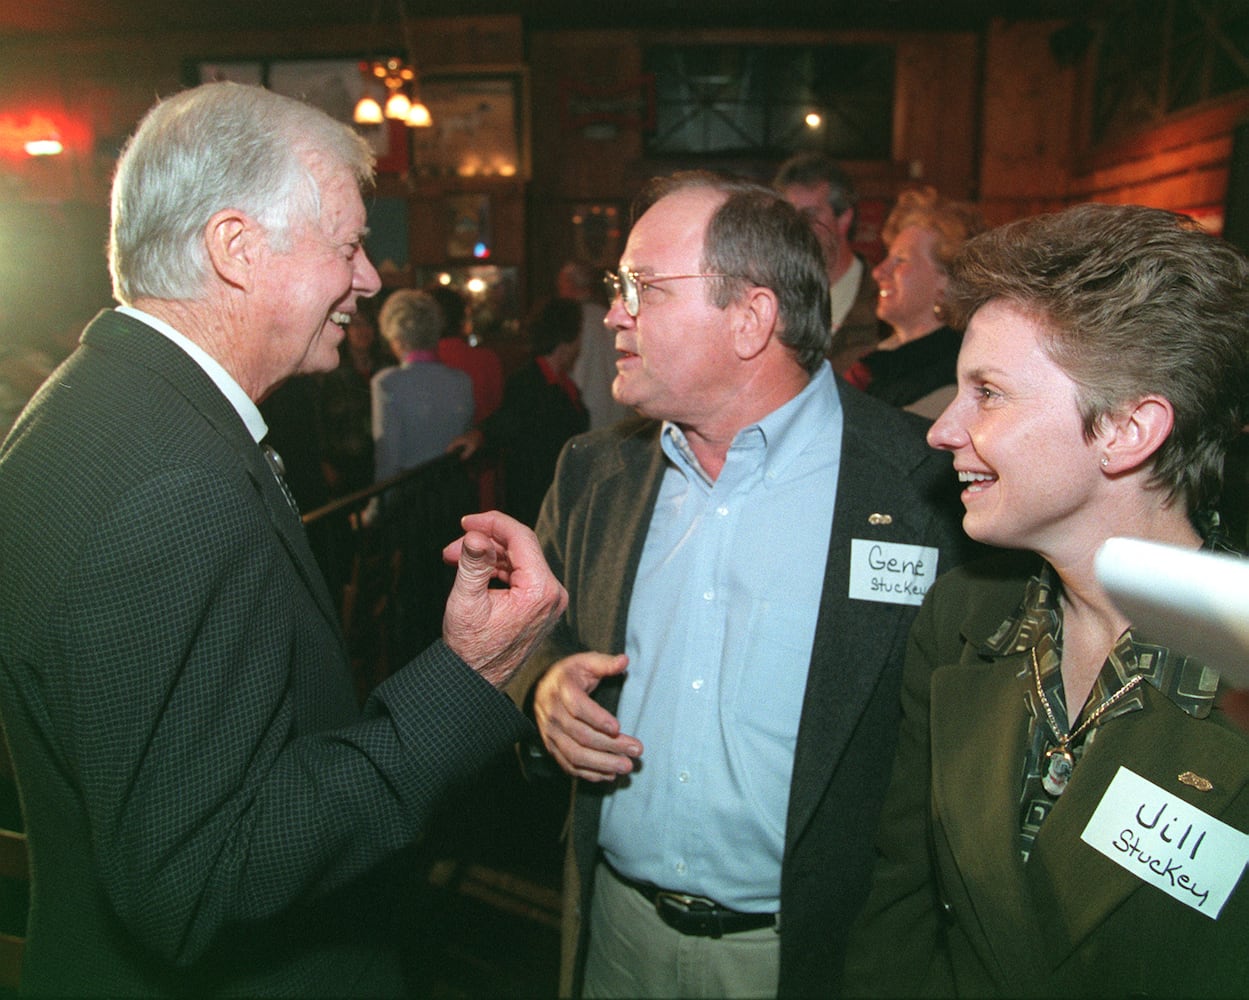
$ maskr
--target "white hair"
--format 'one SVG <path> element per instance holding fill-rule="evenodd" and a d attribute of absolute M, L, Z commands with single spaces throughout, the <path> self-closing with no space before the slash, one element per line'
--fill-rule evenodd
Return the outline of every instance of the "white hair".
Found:
<path fill-rule="evenodd" d="M 266 229 L 271 246 L 280 251 L 287 247 L 291 228 L 320 218 L 320 190 L 310 168 L 317 159 L 349 168 L 362 186 L 372 181 L 374 157 L 365 139 L 317 108 L 257 87 L 223 82 L 201 85 L 158 103 L 148 112 L 121 155 L 112 190 L 109 264 L 115 298 L 126 304 L 143 297 L 190 301 L 202 295 L 210 269 L 202 235 L 210 217 L 228 207 L 249 214 Z"/>

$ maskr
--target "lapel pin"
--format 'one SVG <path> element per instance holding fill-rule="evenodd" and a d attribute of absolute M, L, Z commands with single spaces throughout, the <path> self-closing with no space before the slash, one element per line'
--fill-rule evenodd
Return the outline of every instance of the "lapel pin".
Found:
<path fill-rule="evenodd" d="M 1208 779 L 1197 774 L 1191 771 L 1186 771 L 1178 776 L 1177 780 L 1181 783 L 1189 786 L 1201 792 L 1208 792 L 1212 790 L 1214 786 Z"/>
<path fill-rule="evenodd" d="M 868 518 L 868 523 L 872 525 L 887 525 L 891 524 L 893 520 L 892 515 L 885 513 L 871 513 Z"/>

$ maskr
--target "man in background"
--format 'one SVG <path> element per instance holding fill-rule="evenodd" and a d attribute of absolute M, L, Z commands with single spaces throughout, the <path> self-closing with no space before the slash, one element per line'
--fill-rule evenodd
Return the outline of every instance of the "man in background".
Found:
<path fill-rule="evenodd" d="M 460 565 L 440 640 L 380 685 L 360 712 L 337 619 L 256 404 L 287 377 L 334 368 L 343 326 L 381 283 L 364 250 L 365 212 L 359 188 L 372 179 L 373 157 L 362 138 L 318 110 L 255 87 L 216 82 L 181 93 L 151 109 L 121 157 L 113 187 L 110 266 L 119 307 L 98 314 L 74 353 L 40 389 L 0 449 L 0 711 L 18 779 L 32 862 L 32 898 L 22 991 L 48 995 L 394 995 L 405 991 L 395 921 L 406 902 L 388 862 L 419 837 L 440 797 L 530 728 L 498 691 L 564 604 L 530 532 L 499 513 L 465 517 L 466 535 L 446 550 Z"/>
<path fill-rule="evenodd" d="M 893 753 L 905 639 L 923 593 L 939 571 L 958 562 L 962 539 L 949 460 L 927 449 L 923 423 L 837 382 L 826 360 L 829 340 L 827 273 L 817 238 L 797 210 L 762 185 L 696 173 L 657 180 L 640 195 L 607 319 L 619 357 L 614 394 L 645 417 L 576 438 L 565 448 L 537 525 L 547 558 L 570 592 L 569 611 L 527 666 L 513 694 L 531 698 L 545 747 L 575 782 L 566 881 L 562 990 L 577 997 L 825 995 L 835 992 L 846 935 L 868 889 L 873 834 Z"/>
<path fill-rule="evenodd" d="M 841 375 L 862 355 L 875 348 L 880 336 L 880 325 L 875 312 L 877 288 L 863 259 L 853 252 L 851 245 L 857 214 L 857 194 L 849 175 L 834 161 L 822 153 L 803 153 L 786 160 L 777 171 L 773 184 L 783 197 L 802 212 L 816 234 L 825 258 L 830 291 L 833 338 L 829 355 L 834 371 Z"/>

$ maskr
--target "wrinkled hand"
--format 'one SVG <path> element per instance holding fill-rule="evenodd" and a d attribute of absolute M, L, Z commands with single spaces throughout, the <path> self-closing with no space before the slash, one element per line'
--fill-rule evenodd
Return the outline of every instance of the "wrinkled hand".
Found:
<path fill-rule="evenodd" d="M 443 618 L 443 637 L 449 647 L 494 687 L 502 688 L 534 648 L 547 635 L 567 606 L 567 593 L 548 568 L 534 532 L 508 516 L 494 511 L 466 516 L 460 521 L 467 534 L 444 549 L 443 559 L 459 565 Z M 493 579 L 507 585 L 502 588 L 489 586 Z"/>
<path fill-rule="evenodd" d="M 624 672 L 628 661 L 625 655 L 582 652 L 559 660 L 549 668 L 535 689 L 534 710 L 544 744 L 562 769 L 572 776 L 595 782 L 609 781 L 634 769 L 634 759 L 641 756 L 643 746 L 636 738 L 621 733 L 617 718 L 589 697 L 603 678 Z"/>

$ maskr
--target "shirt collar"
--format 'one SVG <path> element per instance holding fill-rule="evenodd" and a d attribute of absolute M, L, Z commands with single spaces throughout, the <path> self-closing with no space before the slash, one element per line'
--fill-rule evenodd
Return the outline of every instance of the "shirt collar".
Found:
<path fill-rule="evenodd" d="M 852 261 L 847 271 L 830 286 L 831 316 L 834 330 L 840 327 L 853 306 L 858 296 L 863 276 L 864 264 L 857 255 L 852 255 Z"/>
<path fill-rule="evenodd" d="M 736 434 L 729 450 L 730 455 L 756 451 L 766 481 L 782 474 L 803 452 L 814 435 L 831 433 L 840 412 L 840 401 L 829 363 L 824 360 L 816 373 L 796 396 L 758 421 L 743 428 Z M 679 467 L 693 474 L 710 487 L 714 482 L 697 460 L 682 429 L 672 421 L 663 421 L 661 444 L 670 460 Z"/>
<path fill-rule="evenodd" d="M 259 409 L 227 371 L 210 355 L 199 346 L 161 319 L 131 306 L 123 305 L 116 307 L 116 311 L 144 323 L 166 337 L 185 352 L 209 377 L 227 399 L 243 421 L 254 440 L 259 443 L 267 433 L 268 427 Z"/>
<path fill-rule="evenodd" d="M 1209 715 L 1218 689 L 1218 673 L 1194 658 L 1149 641 L 1137 630 L 1127 629 L 1107 656 L 1120 684 L 1141 673 L 1147 682 L 1189 715 L 1201 719 Z M 1040 572 L 1027 582 L 1022 600 L 1015 614 L 1005 619 L 991 635 L 981 643 L 980 651 L 989 656 L 1004 656 L 1036 649 L 1054 653 L 1042 658 L 1051 665 L 1042 673 L 1051 674 L 1061 661 L 1062 611 L 1059 599 L 1060 583 L 1050 564 L 1043 563 Z"/>

